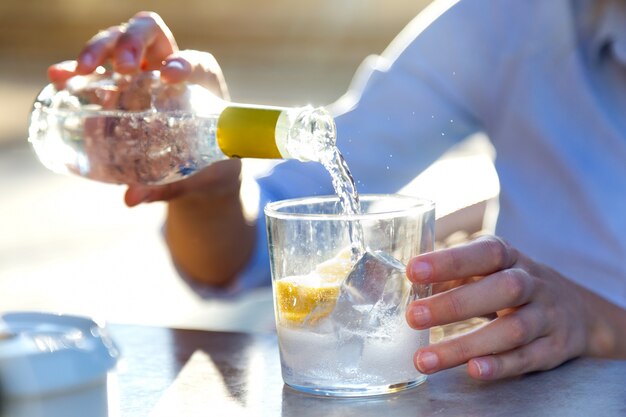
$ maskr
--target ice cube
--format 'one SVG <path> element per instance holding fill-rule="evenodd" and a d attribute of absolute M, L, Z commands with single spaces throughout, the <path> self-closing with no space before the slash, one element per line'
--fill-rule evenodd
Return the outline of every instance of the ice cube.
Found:
<path fill-rule="evenodd" d="M 410 291 L 410 286 L 405 274 L 405 268 L 402 263 L 385 252 L 379 251 L 370 252 L 368 251 L 357 261 L 348 275 L 341 285 L 340 294 L 332 314 L 333 321 L 341 326 L 356 330 L 374 330 L 380 324 L 380 320 L 383 315 L 388 316 L 402 309 Z"/>
<path fill-rule="evenodd" d="M 364 253 L 354 265 L 340 287 L 340 293 L 330 318 L 337 338 L 337 355 L 342 357 L 342 372 L 349 374 L 358 370 L 367 338 L 390 339 L 400 321 L 398 312 L 402 312 L 410 291 L 410 285 L 406 277 L 404 265 L 392 256 L 380 251 L 368 252 Z"/>

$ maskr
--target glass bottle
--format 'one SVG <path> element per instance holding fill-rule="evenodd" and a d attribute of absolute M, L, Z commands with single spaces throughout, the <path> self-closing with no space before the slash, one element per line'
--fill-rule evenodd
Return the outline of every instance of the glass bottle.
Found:
<path fill-rule="evenodd" d="M 305 161 L 320 161 L 321 155 L 335 148 L 335 128 L 333 119 L 323 108 L 303 107 L 286 108 L 232 103 L 221 99 L 197 84 L 163 84 L 157 71 L 130 76 L 102 73 L 73 77 L 60 87 L 50 84 L 41 91 L 34 103 L 30 118 L 29 139 L 40 161 L 51 170 L 62 173 L 72 173 L 103 182 L 131 184 L 164 184 L 182 179 L 217 161 L 228 158 L 281 158 Z"/>

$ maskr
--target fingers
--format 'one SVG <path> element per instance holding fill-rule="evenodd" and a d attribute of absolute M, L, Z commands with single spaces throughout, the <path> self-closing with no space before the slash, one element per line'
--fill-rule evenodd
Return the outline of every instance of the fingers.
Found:
<path fill-rule="evenodd" d="M 410 260 L 407 266 L 407 275 L 410 280 L 418 284 L 433 283 L 486 275 L 511 267 L 516 263 L 518 256 L 517 251 L 502 240 L 494 236 L 486 236 L 477 239 L 465 245 L 424 254 Z"/>
<path fill-rule="evenodd" d="M 178 49 L 172 33 L 158 14 L 149 12 L 140 12 L 130 20 L 116 41 L 112 53 L 112 58 L 115 71 L 122 73 L 131 73 L 141 70 L 158 69 L 166 58 Z"/>
<path fill-rule="evenodd" d="M 509 308 L 521 306 L 529 302 L 537 291 L 539 282 L 523 269 L 519 268 L 512 268 L 492 274 L 479 281 L 464 285 L 436 295 L 414 301 L 407 307 L 406 318 L 410 326 L 417 329 L 423 329 L 486 315 Z"/>
<path fill-rule="evenodd" d="M 158 14 L 150 12 L 140 12 L 125 24 L 114 26 L 100 32 L 88 41 L 78 57 L 74 68 L 70 68 L 67 63 L 58 64 L 51 66 L 48 72 L 51 81 L 61 81 L 77 74 L 84 75 L 94 71 L 100 66 L 111 60 L 114 70 L 123 74 L 127 74 L 143 70 L 150 70 L 159 69 L 166 58 L 178 50 L 176 42 L 170 30 Z"/>
<path fill-rule="evenodd" d="M 101 65 L 111 58 L 111 54 L 115 44 L 124 29 L 120 26 L 114 26 L 98 33 L 88 41 L 78 57 L 76 61 L 66 61 L 56 64 L 51 65 L 48 69 L 48 77 L 51 82 L 55 83 L 59 83 L 68 79 L 75 75 L 85 75 L 95 71 Z"/>
<path fill-rule="evenodd" d="M 478 357 L 468 362 L 468 373 L 473 377 L 477 379 L 488 380 L 494 380 L 519 375 L 530 372 L 535 371 L 549 370 L 559 365 L 567 360 L 567 356 L 563 355 L 555 355 L 555 351 L 557 351 L 551 338 L 547 337 L 541 337 L 522 347 L 501 354 Z"/>
<path fill-rule="evenodd" d="M 89 40 L 79 55 L 77 62 L 76 73 L 81 75 L 88 74 L 96 70 L 98 66 L 102 65 L 110 58 L 116 43 L 123 32 L 123 26 L 113 26 L 97 34 Z"/>
<path fill-rule="evenodd" d="M 216 59 L 212 54 L 205 52 L 189 50 L 175 52 L 166 58 L 163 66 L 161 70 L 161 78 L 167 82 L 174 83 L 185 81 L 201 85 L 220 97 L 228 99 L 229 97 L 223 73 Z"/>
<path fill-rule="evenodd" d="M 143 203 L 158 201 L 167 201 L 181 196 L 199 192 L 206 196 L 218 197 L 225 194 L 238 193 L 240 185 L 241 161 L 234 159 L 217 162 L 191 176 L 185 180 L 158 186 L 130 185 L 125 194 L 124 199 L 126 204 L 130 207 Z"/>
<path fill-rule="evenodd" d="M 161 78 L 165 81 L 171 83 L 177 83 L 185 81 L 189 79 L 193 70 L 193 67 L 191 63 L 183 58 L 173 54 L 165 60 L 163 67 L 161 70 Z"/>
<path fill-rule="evenodd" d="M 407 309 L 406 318 L 411 327 L 419 329 L 461 321 L 474 317 L 496 313 L 499 317 L 476 331 L 420 349 L 414 356 L 415 365 L 423 373 L 430 373 L 467 363 L 470 376 L 482 379 L 496 379 L 538 370 L 550 369 L 584 352 L 588 327 L 580 324 L 585 321 L 585 312 L 581 310 L 578 290 L 553 270 L 530 259 L 509 246 L 506 242 L 494 237 L 482 237 L 466 245 L 421 255 L 411 260 L 407 267 L 407 275 L 411 281 L 420 284 L 455 284 L 459 285 L 441 293 L 412 302 Z"/>
<path fill-rule="evenodd" d="M 48 69 L 48 77 L 50 81 L 56 84 L 61 83 L 67 80 L 76 74 L 77 62 L 75 61 L 64 61 L 59 63 L 51 65 Z"/>
<path fill-rule="evenodd" d="M 129 185 L 129 186 L 125 193 L 124 198 L 125 204 L 129 207 L 133 207 L 145 202 L 145 203 L 153 201 L 152 196 L 152 191 L 153 187 L 138 185 Z"/>
<path fill-rule="evenodd" d="M 547 334 L 549 327 L 540 307 L 535 305 L 530 305 L 511 314 L 501 317 L 470 333 L 422 349 L 416 353 L 414 360 L 416 367 L 423 373 L 431 373 L 463 364 L 475 358 L 512 351 L 531 343 Z M 484 372 L 486 368 L 480 368 L 477 372 Z"/>
<path fill-rule="evenodd" d="M 50 66 L 48 73 L 51 82 L 60 83 L 77 74 L 81 75 L 88 74 L 110 61 L 115 71 L 124 74 L 130 74 L 142 70 L 161 70 L 162 79 L 166 82 L 175 83 L 186 81 L 202 85 L 218 96 L 227 99 L 229 97 L 222 70 L 214 57 L 209 53 L 189 50 L 179 51 L 175 40 L 170 30 L 158 14 L 150 12 L 140 12 L 125 24 L 111 27 L 99 33 L 87 42 L 76 61 L 68 61 Z"/>

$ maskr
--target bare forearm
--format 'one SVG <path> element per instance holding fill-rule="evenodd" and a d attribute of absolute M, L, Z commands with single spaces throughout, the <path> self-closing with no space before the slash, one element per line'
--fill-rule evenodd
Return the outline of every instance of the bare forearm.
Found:
<path fill-rule="evenodd" d="M 202 193 L 190 193 L 169 202 L 166 229 L 166 239 L 174 261 L 183 272 L 196 281 L 216 286 L 223 286 L 229 284 L 244 266 L 252 253 L 254 245 L 255 226 L 247 221 L 243 213 L 239 192 L 234 191 L 217 196 L 208 196 Z"/>

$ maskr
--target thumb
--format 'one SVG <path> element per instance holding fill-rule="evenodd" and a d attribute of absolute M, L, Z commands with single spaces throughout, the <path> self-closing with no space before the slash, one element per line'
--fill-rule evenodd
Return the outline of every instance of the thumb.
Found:
<path fill-rule="evenodd" d="M 157 200 L 157 190 L 153 187 L 149 187 L 141 185 L 129 185 L 124 197 L 125 203 L 128 207 L 133 207 L 138 205 L 142 203 L 152 202 Z"/>
<path fill-rule="evenodd" d="M 232 159 L 217 162 L 205 168 L 183 180 L 161 185 L 155 185 L 151 186 L 138 184 L 129 185 L 124 198 L 127 206 L 132 207 L 142 203 L 158 201 L 167 201 L 178 197 L 185 194 L 200 192 L 205 195 L 220 196 L 226 194 L 239 193 L 240 185 L 241 161 L 237 159 Z"/>

